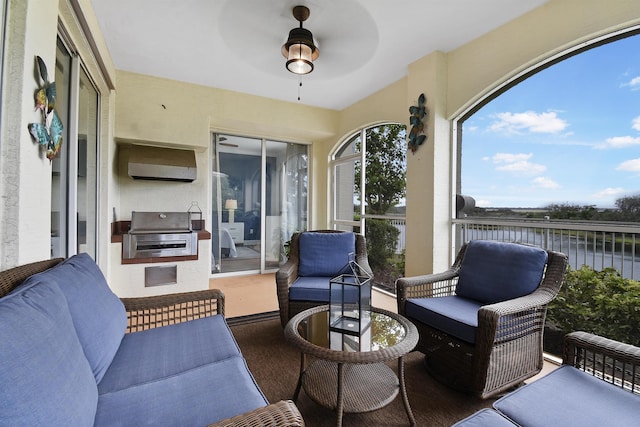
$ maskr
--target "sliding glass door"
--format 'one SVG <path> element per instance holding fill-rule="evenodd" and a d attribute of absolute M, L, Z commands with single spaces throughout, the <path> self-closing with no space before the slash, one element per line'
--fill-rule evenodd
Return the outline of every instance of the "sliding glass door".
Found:
<path fill-rule="evenodd" d="M 217 273 L 274 271 L 286 257 L 285 245 L 293 232 L 306 229 L 307 211 L 307 149 L 306 145 L 229 135 L 214 135 L 212 193 L 212 272 Z"/>
<path fill-rule="evenodd" d="M 59 154 L 52 160 L 51 213 L 51 257 L 65 257 L 84 252 L 88 253 L 95 258 L 97 250 L 97 154 L 99 103 L 99 95 L 89 76 L 84 69 L 78 56 L 72 55 L 61 39 L 58 39 L 55 71 L 56 93 L 56 109 L 63 124 L 63 141 Z"/>

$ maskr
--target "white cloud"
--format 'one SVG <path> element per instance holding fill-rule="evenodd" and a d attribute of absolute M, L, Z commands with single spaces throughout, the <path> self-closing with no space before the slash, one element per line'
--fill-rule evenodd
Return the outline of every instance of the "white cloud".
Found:
<path fill-rule="evenodd" d="M 519 153 L 515 154 L 511 153 L 496 153 L 492 158 L 494 163 L 508 163 L 521 162 L 526 161 L 532 157 L 533 153 Z"/>
<path fill-rule="evenodd" d="M 499 113 L 495 116 L 498 120 L 491 124 L 489 129 L 496 132 L 515 133 L 526 131 L 537 133 L 550 133 L 554 134 L 563 131 L 568 125 L 566 121 L 558 117 L 556 112 L 550 112 L 537 113 L 533 111 L 528 111 L 521 113 L 515 113 L 507 112 Z"/>
<path fill-rule="evenodd" d="M 595 149 L 623 148 L 636 145 L 640 145 L 640 137 L 624 136 L 615 137 L 607 138 L 603 144 L 599 144 L 594 146 Z"/>
<path fill-rule="evenodd" d="M 491 207 L 491 203 L 489 200 L 479 199 L 480 200 L 476 200 L 475 205 L 478 207 Z"/>
<path fill-rule="evenodd" d="M 607 199 L 613 197 L 615 197 L 626 192 L 623 188 L 619 187 L 612 188 L 610 187 L 611 188 L 606 188 L 602 190 L 592 194 L 591 197 L 598 199 Z"/>
<path fill-rule="evenodd" d="M 640 131 L 640 116 L 639 116 L 635 118 L 634 118 L 632 122 L 632 128 L 635 130 Z"/>
<path fill-rule="evenodd" d="M 499 171 L 529 175 L 537 175 L 546 171 L 546 166 L 530 162 L 529 159 L 534 155 L 531 153 L 497 153 L 492 157 L 493 163 L 498 165 L 495 170 Z"/>
<path fill-rule="evenodd" d="M 556 189 L 560 188 L 560 185 L 551 179 L 550 178 L 542 177 L 538 177 L 532 180 L 532 181 L 535 186 L 538 187 L 546 189 Z"/>
<path fill-rule="evenodd" d="M 632 172 L 640 172 L 640 158 L 629 160 L 623 162 L 615 169 L 618 170 Z"/>
<path fill-rule="evenodd" d="M 546 166 L 525 161 L 516 161 L 518 162 L 509 163 L 502 166 L 498 166 L 495 170 L 506 172 L 510 172 L 523 174 L 530 175 L 535 175 L 540 174 L 546 171 Z"/>
<path fill-rule="evenodd" d="M 623 87 L 627 87 L 627 86 L 631 88 L 631 90 L 640 90 L 640 76 L 638 76 L 633 78 L 627 83 L 622 84 Z"/>

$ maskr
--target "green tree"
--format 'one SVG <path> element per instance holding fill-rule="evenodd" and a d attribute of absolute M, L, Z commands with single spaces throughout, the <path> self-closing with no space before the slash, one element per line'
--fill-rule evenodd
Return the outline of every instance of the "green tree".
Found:
<path fill-rule="evenodd" d="M 366 147 L 365 166 L 366 170 L 365 185 L 365 191 L 362 196 L 366 205 L 366 211 L 370 214 L 384 214 L 392 207 L 398 204 L 406 195 L 406 126 L 399 124 L 387 124 L 367 129 L 366 134 Z M 356 178 L 355 185 L 358 194 L 362 194 L 360 181 L 361 167 L 357 162 L 355 173 Z M 362 150 L 361 143 L 357 141 L 357 148 Z"/>
<path fill-rule="evenodd" d="M 563 285 L 558 295 L 548 306 L 548 317 L 549 325 L 561 330 L 563 334 L 573 331 L 582 330 L 634 345 L 640 345 L 640 310 L 637 305 L 640 298 L 640 282 L 622 277 L 618 271 L 610 267 L 597 272 L 588 266 L 583 266 L 577 270 L 568 269 Z"/>
<path fill-rule="evenodd" d="M 637 195 L 621 197 L 616 200 L 615 205 L 620 211 L 621 216 L 621 220 L 626 221 L 640 221 L 640 194 Z"/>
<path fill-rule="evenodd" d="M 361 203 L 365 203 L 366 214 L 383 215 L 400 202 L 406 195 L 406 126 L 399 124 L 387 124 L 371 128 L 366 130 L 365 181 L 365 188 L 363 193 L 360 180 L 361 172 L 360 163 L 356 163 L 355 172 L 355 187 Z M 398 229 L 385 220 L 369 218 L 365 223 L 365 231 L 369 263 L 374 273 L 376 283 L 392 288 L 396 278 L 405 272 L 398 272 L 394 259 L 399 233 Z M 356 145 L 358 150 L 362 150 L 361 142 L 357 140 Z"/>
<path fill-rule="evenodd" d="M 367 219 L 365 223 L 365 233 L 367 240 L 367 253 L 370 266 L 376 272 L 384 269 L 389 263 L 394 254 L 399 234 L 398 229 L 388 222 L 380 219 Z"/>
<path fill-rule="evenodd" d="M 576 204 L 564 203 L 552 204 L 547 206 L 546 208 L 549 212 L 550 219 L 562 219 L 585 220 L 592 220 L 597 216 L 598 212 L 594 205 L 589 205 L 581 206 Z"/>

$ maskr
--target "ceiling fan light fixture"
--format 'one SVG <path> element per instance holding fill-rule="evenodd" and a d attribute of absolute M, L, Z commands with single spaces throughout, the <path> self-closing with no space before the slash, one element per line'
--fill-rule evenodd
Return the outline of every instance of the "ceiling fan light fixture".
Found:
<path fill-rule="evenodd" d="M 308 8 L 304 6 L 296 6 L 293 10 L 293 15 L 300 23 L 300 27 L 292 29 L 289 33 L 287 41 L 282 47 L 282 55 L 287 58 L 286 65 L 287 70 L 295 74 L 303 75 L 312 72 L 314 68 L 313 61 L 319 57 L 319 50 L 314 42 L 312 33 L 303 27 L 303 23 L 308 17 L 310 13 Z"/>

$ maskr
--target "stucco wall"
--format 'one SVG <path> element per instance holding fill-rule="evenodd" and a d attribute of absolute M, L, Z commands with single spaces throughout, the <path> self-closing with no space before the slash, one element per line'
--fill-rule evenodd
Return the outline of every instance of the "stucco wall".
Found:
<path fill-rule="evenodd" d="M 2 97 L 2 137 L 0 163 L 1 177 L 0 184 L 1 208 L 0 227 L 2 239 L 0 243 L 0 265 L 4 268 L 27 262 L 50 257 L 50 226 L 51 166 L 38 145 L 32 141 L 27 129 L 29 123 L 40 121 L 40 115 L 34 111 L 34 94 L 39 84 L 35 77 L 35 55 L 41 56 L 52 72 L 54 68 L 58 5 L 56 1 L 42 3 L 11 0 L 7 12 L 9 25 L 6 42 L 3 92 Z M 26 31 L 37 27 L 39 31 Z"/>
<path fill-rule="evenodd" d="M 591 39 L 640 23 L 640 2 L 632 0 L 616 0 L 604 2 L 597 0 L 553 0 L 544 5 L 455 50 L 440 56 L 436 64 L 431 57 L 438 54 L 427 55 L 409 66 L 408 80 L 409 85 L 407 105 L 412 105 L 420 91 L 424 91 L 429 99 L 428 106 L 432 113 L 428 122 L 429 148 L 421 148 L 419 157 L 409 156 L 407 176 L 407 227 L 413 230 L 407 237 L 406 275 L 424 274 L 442 270 L 450 265 L 454 252 L 449 221 L 443 215 L 451 216 L 452 200 L 446 200 L 442 191 L 453 194 L 451 177 L 455 176 L 456 141 L 449 122 L 504 82 L 543 60 Z M 446 78 L 440 78 L 433 74 L 442 72 L 442 65 L 446 71 Z M 442 90 L 441 84 L 446 85 L 446 90 Z"/>
<path fill-rule="evenodd" d="M 447 117 L 453 117 L 503 81 L 532 65 L 559 52 L 578 45 L 586 40 L 640 23 L 640 2 L 636 0 L 552 0 L 542 6 L 453 51 L 448 53 L 448 73 L 449 77 L 447 101 Z"/>

